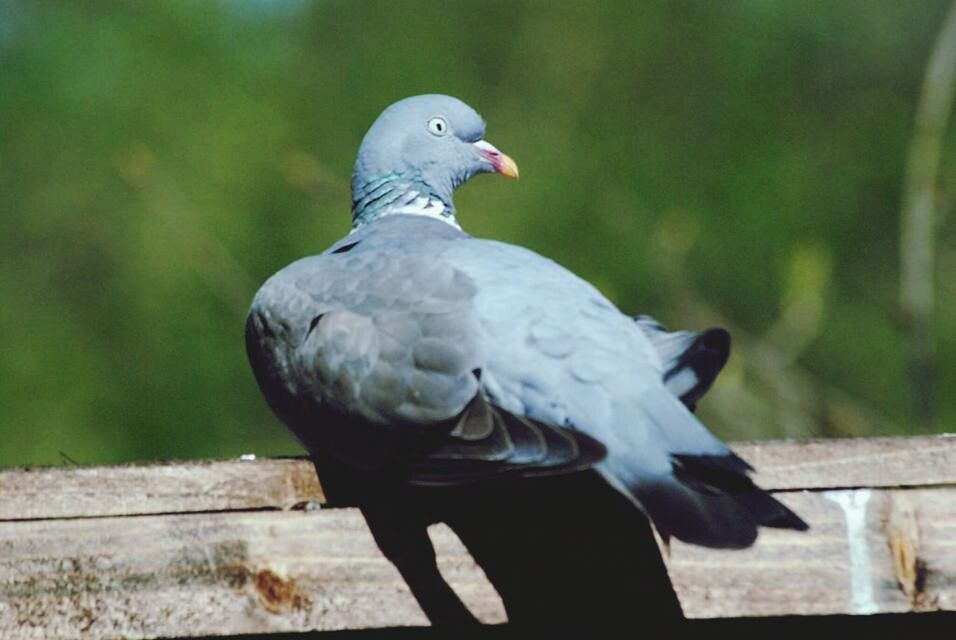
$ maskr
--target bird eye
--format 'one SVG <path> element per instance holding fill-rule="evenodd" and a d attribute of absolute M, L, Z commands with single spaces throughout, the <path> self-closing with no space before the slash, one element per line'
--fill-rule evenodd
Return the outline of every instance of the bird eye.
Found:
<path fill-rule="evenodd" d="M 448 131 L 448 126 L 447 121 L 442 117 L 436 116 L 429 119 L 427 123 L 427 127 L 430 133 L 437 136 L 444 136 Z"/>

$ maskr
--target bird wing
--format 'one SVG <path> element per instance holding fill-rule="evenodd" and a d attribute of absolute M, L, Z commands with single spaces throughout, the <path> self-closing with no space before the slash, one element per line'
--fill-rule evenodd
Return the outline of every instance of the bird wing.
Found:
<path fill-rule="evenodd" d="M 609 454 L 596 467 L 611 484 L 630 497 L 651 516 L 662 535 L 715 547 L 743 547 L 753 543 L 759 525 L 804 529 L 806 525 L 788 509 L 751 482 L 747 474 L 752 468 L 702 425 L 680 399 L 687 397 L 691 405 L 720 368 L 697 375 L 698 351 L 719 351 L 720 339 L 703 339 L 692 334 L 677 334 L 671 343 L 665 336 L 649 335 L 645 326 L 617 310 L 599 291 L 561 266 L 530 251 L 502 243 L 473 239 L 455 245 L 448 258 L 476 284 L 475 309 L 487 334 L 495 337 L 488 344 L 488 363 L 481 385 L 492 402 L 514 413 L 586 433 L 606 446 Z M 671 381 L 684 370 L 696 377 L 691 385 L 671 386 Z"/>
<path fill-rule="evenodd" d="M 503 474 L 559 473 L 591 465 L 650 515 L 661 534 L 708 546 L 741 547 L 752 544 L 759 526 L 806 528 L 804 522 L 747 478 L 750 467 L 710 433 L 666 385 L 664 376 L 682 361 L 661 355 L 641 325 L 619 311 L 591 285 L 551 261 L 519 247 L 471 238 L 440 221 L 397 215 L 359 229 L 322 255 L 294 263 L 268 281 L 257 295 L 247 323 L 247 346 L 255 374 L 269 403 L 312 452 L 333 453 L 358 469 L 387 469 L 414 484 L 455 484 Z"/>
<path fill-rule="evenodd" d="M 475 282 L 440 257 L 441 246 L 461 234 L 442 222 L 399 216 L 374 226 L 375 233 L 355 232 L 322 255 L 300 260 L 273 276 L 256 295 L 247 322 L 247 350 L 257 378 L 270 405 L 311 451 L 334 451 L 359 468 L 394 467 L 412 483 L 445 485 L 503 473 L 558 473 L 589 466 L 604 456 L 604 448 L 591 438 L 493 406 L 479 392 L 483 368 L 487 362 L 486 337 L 474 309 Z"/>

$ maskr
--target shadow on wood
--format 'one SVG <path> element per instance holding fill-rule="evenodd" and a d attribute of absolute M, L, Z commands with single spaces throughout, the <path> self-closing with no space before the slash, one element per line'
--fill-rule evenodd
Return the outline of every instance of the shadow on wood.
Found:
<path fill-rule="evenodd" d="M 683 616 L 647 519 L 591 470 L 559 477 L 492 482 L 453 488 L 408 488 L 360 477 L 332 463 L 316 462 L 330 506 L 359 506 L 382 552 L 398 569 L 431 622 L 438 627 L 475 627 L 478 623 L 440 575 L 426 527 L 442 521 L 456 532 L 503 600 L 511 626 L 616 626 L 639 617 L 646 622 L 681 620 Z"/>
<path fill-rule="evenodd" d="M 732 634 L 736 637 L 765 638 L 769 635 L 783 633 L 797 637 L 806 637 L 823 634 L 834 637 L 846 634 L 863 634 L 878 637 L 946 637 L 956 623 L 956 613 L 941 612 L 932 614 L 886 614 L 867 616 L 779 616 L 759 618 L 735 618 L 688 620 L 679 621 L 667 627 L 665 633 L 671 637 L 683 633 L 697 637 Z M 487 640 L 524 639 L 530 637 L 523 628 L 506 625 L 485 627 L 470 633 L 450 635 L 441 629 L 415 627 L 328 632 L 310 632 L 243 636 L 244 639 L 283 640 L 427 640 L 450 637 Z M 632 617 L 628 626 L 617 629 L 620 635 L 646 636 L 651 631 L 658 633 L 663 629 Z"/>
<path fill-rule="evenodd" d="M 641 631 L 677 611 L 645 523 L 632 507 L 592 475 L 437 491 L 406 491 L 389 484 L 362 487 L 358 477 L 337 482 L 331 470 L 321 469 L 336 504 L 365 504 L 365 516 L 357 509 L 298 509 L 311 503 L 328 504 L 310 460 L 199 461 L 105 467 L 0 470 L 0 637 L 98 637 L 185 637 L 273 632 L 288 638 L 539 637 L 573 627 L 600 632 Z M 884 634 L 890 624 L 908 637 L 954 625 L 956 604 L 956 436 L 739 444 L 736 449 L 759 468 L 756 480 L 813 524 L 809 533 L 766 530 L 753 548 L 743 551 L 709 550 L 674 541 L 667 567 L 685 613 L 695 619 L 666 625 L 668 629 L 771 632 L 784 627 L 805 634 L 827 629 Z M 425 627 L 429 620 L 394 565 L 383 556 L 364 518 L 373 522 L 379 543 L 399 565 L 438 627 Z M 513 624 L 501 624 L 507 613 L 485 574 L 503 595 Z M 449 590 L 432 561 L 432 542 L 443 574 L 456 592 Z M 476 626 L 461 601 L 487 626 Z M 480 572 L 462 537 L 488 573 Z M 293 634 L 314 629 L 331 635 Z M 450 526 L 425 527 L 438 519 Z"/>

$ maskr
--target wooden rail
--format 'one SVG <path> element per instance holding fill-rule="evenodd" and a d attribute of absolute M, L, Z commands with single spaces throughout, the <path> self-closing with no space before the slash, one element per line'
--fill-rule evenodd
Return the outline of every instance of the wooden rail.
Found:
<path fill-rule="evenodd" d="M 401 575 L 380 551 L 360 511 L 353 508 L 324 508 L 325 496 L 310 462 L 300 459 L 168 463 L 106 467 L 0 471 L 0 638 L 143 638 L 419 626 L 429 622 Z M 956 611 L 956 437 L 929 437 L 739 444 L 733 447 L 759 470 L 755 478 L 812 525 L 808 533 L 765 530 L 754 547 L 744 551 L 713 551 L 675 542 L 663 549 L 666 565 L 684 613 L 692 618 Z M 435 525 L 429 529 L 442 575 L 478 620 L 487 623 L 506 622 L 505 605 L 484 573 L 449 526 Z"/>

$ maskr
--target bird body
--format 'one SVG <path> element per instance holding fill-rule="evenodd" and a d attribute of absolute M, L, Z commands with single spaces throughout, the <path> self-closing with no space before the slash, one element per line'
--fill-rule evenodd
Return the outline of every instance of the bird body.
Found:
<path fill-rule="evenodd" d="M 723 331 L 669 333 L 651 319 L 627 316 L 590 284 L 554 262 L 522 247 L 472 237 L 459 229 L 451 196 L 455 187 L 479 172 L 518 173 L 513 161 L 483 140 L 484 123 L 466 104 L 444 96 L 418 96 L 387 108 L 363 141 L 353 178 L 353 231 L 322 254 L 297 261 L 270 278 L 256 295 L 247 322 L 247 347 L 254 372 L 270 405 L 312 453 L 328 454 L 354 468 L 413 484 L 454 484 L 501 476 L 546 475 L 594 466 L 607 481 L 648 513 L 662 534 L 709 546 L 742 547 L 753 543 L 759 525 L 805 529 L 803 521 L 748 480 L 749 466 L 708 431 L 690 411 L 725 362 L 730 344 Z"/>

